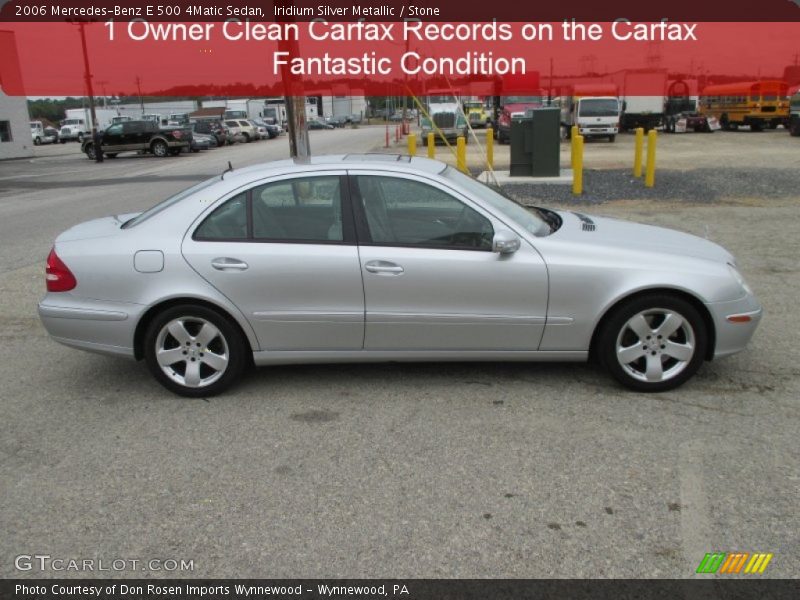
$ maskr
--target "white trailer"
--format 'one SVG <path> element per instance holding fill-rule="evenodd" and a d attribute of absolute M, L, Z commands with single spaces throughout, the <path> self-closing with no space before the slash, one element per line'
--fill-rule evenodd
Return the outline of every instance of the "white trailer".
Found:
<path fill-rule="evenodd" d="M 91 135 L 92 127 L 91 110 L 87 107 L 79 109 L 67 109 L 65 112 L 65 119 L 60 123 L 59 140 L 62 144 L 70 140 L 83 141 L 84 137 Z M 119 115 L 117 109 L 96 108 L 95 112 L 97 119 L 97 129 L 102 130 L 111 124 L 113 119 Z"/>
<path fill-rule="evenodd" d="M 667 81 L 668 77 L 666 69 L 644 69 L 623 71 L 619 73 L 616 82 L 622 91 L 622 105 L 621 130 L 628 130 L 641 127 L 647 131 L 662 125 L 664 114 L 664 99 L 667 89 Z"/>

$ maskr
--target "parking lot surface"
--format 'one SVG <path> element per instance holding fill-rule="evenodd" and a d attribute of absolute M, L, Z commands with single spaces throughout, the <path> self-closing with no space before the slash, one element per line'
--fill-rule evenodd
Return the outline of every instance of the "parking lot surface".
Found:
<path fill-rule="evenodd" d="M 800 295 L 800 198 L 798 180 L 784 174 L 799 165 L 800 141 L 780 130 L 754 134 L 755 152 L 744 132 L 660 137 L 661 163 L 692 178 L 694 169 L 714 171 L 724 182 L 748 165 L 766 192 L 718 193 L 707 199 L 674 193 L 657 177 L 666 201 L 610 192 L 596 198 L 590 212 L 671 227 L 708 237 L 731 250 L 763 304 L 766 316 L 746 352 L 705 365 L 693 380 L 676 391 L 645 396 L 623 390 L 591 364 L 404 364 L 272 367 L 258 370 L 226 395 L 205 400 L 178 399 L 159 387 L 141 364 L 71 350 L 48 340 L 35 312 L 44 288 L 44 260 L 56 235 L 76 222 L 109 214 L 140 210 L 199 179 L 225 169 L 287 156 L 286 138 L 165 159 L 132 156 L 94 165 L 72 145 L 38 148 L 34 160 L 0 162 L 0 408 L 0 577 L 84 576 L 88 573 L 15 571 L 14 556 L 39 553 L 62 558 L 193 559 L 193 572 L 117 572 L 116 576 L 271 577 L 692 577 L 706 551 L 774 552 L 765 577 L 795 577 L 800 571 L 798 496 L 800 489 L 800 350 L 795 306 Z M 381 128 L 311 132 L 314 153 L 380 150 Z M 613 145 L 587 144 L 587 163 L 599 169 L 622 169 L 631 136 L 619 136 L 613 160 L 600 153 Z M 565 197 L 556 207 L 570 208 L 574 201 Z M 536 188 L 524 200 L 536 202 Z"/>

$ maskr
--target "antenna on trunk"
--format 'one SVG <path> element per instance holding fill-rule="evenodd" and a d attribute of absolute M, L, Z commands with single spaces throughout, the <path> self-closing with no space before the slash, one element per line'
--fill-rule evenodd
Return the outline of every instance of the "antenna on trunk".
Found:
<path fill-rule="evenodd" d="M 225 173 L 232 172 L 234 169 L 230 161 L 228 161 L 228 166 L 226 170 L 222 172 L 221 179 L 225 180 L 224 179 Z"/>

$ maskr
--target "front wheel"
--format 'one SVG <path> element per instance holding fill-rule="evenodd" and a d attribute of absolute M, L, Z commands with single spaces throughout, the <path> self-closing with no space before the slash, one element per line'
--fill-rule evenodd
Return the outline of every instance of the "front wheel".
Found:
<path fill-rule="evenodd" d="M 151 322 L 145 334 L 145 362 L 158 383 L 176 394 L 188 397 L 209 397 L 223 392 L 240 378 L 247 364 L 247 345 L 238 329 L 227 319 L 215 311 L 202 306 L 180 305 L 165 310 Z"/>
<path fill-rule="evenodd" d="M 96 160 L 97 157 L 96 152 L 94 145 L 95 144 L 88 144 L 85 149 L 85 152 L 87 156 L 90 160 Z"/>
<path fill-rule="evenodd" d="M 39 137 L 35 137 L 33 141 L 34 145 L 38 146 L 41 145 L 41 140 Z"/>
<path fill-rule="evenodd" d="M 600 361 L 614 378 L 627 387 L 641 392 L 660 392 L 676 388 L 693 376 L 699 368 L 706 355 L 708 344 L 708 335 L 703 318 L 691 303 L 677 296 L 660 294 L 652 294 L 632 299 L 613 312 L 604 322 L 599 333 L 596 349 Z"/>

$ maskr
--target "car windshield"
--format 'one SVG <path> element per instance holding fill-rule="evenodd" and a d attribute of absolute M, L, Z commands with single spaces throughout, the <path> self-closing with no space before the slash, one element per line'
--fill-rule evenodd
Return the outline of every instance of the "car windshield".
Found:
<path fill-rule="evenodd" d="M 501 194 L 494 189 L 449 166 L 443 171 L 442 175 L 456 184 L 487 203 L 530 233 L 537 236 L 545 236 L 552 232 L 549 224 L 532 210 Z"/>
<path fill-rule="evenodd" d="M 121 227 L 125 229 L 136 226 L 194 193 L 212 185 L 221 180 L 221 176 L 218 175 L 187 188 L 164 200 L 147 210 L 127 221 Z"/>
<path fill-rule="evenodd" d="M 581 99 L 579 109 L 579 116 L 614 117 L 618 115 L 619 111 L 619 104 L 617 100 L 613 99 L 601 99 L 597 98 L 593 99 Z"/>

